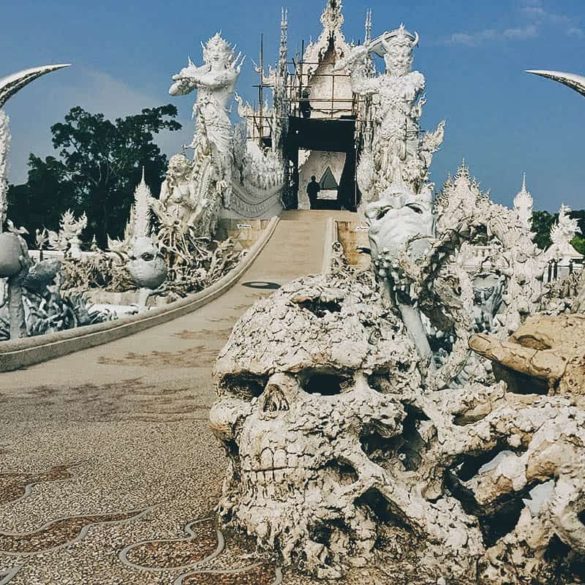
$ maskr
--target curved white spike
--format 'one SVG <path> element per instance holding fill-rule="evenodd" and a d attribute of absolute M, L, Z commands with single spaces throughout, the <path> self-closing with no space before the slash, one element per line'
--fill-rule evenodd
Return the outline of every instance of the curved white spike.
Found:
<path fill-rule="evenodd" d="M 554 71 L 538 70 L 528 70 L 525 72 L 554 80 L 567 86 L 584 96 L 585 96 L 585 78 L 584 76 L 568 73 Z"/>
<path fill-rule="evenodd" d="M 21 89 L 36 79 L 48 73 L 71 66 L 68 64 L 59 64 L 33 68 L 21 71 L 8 76 L 0 80 L 0 108 L 2 108 L 8 100 L 11 97 Z"/>

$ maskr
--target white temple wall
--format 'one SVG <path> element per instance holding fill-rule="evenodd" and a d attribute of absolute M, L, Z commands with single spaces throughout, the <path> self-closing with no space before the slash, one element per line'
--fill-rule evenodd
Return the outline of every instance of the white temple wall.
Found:
<path fill-rule="evenodd" d="M 334 79 L 331 75 L 337 59 L 334 51 L 328 51 L 323 60 L 309 80 L 310 101 L 313 109 L 311 117 L 317 119 L 337 119 L 345 115 L 351 115 L 353 95 L 350 78 L 336 71 Z"/>

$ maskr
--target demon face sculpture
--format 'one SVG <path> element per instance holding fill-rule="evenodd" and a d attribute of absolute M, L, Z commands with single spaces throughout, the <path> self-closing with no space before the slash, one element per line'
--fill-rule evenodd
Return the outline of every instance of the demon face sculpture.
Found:
<path fill-rule="evenodd" d="M 387 481 L 369 446 L 373 436 L 389 441 L 401 433 L 406 413 L 400 401 L 419 381 L 415 348 L 396 317 L 385 309 L 378 294 L 357 281 L 341 283 L 340 279 L 319 276 L 290 283 L 269 299 L 257 303 L 237 324 L 216 365 L 215 380 L 220 398 L 211 411 L 211 429 L 224 442 L 231 462 L 220 509 L 224 519 L 247 531 L 266 547 L 281 549 L 286 564 L 294 562 L 320 577 L 340 577 L 344 564 L 364 565 L 371 554 L 377 538 L 376 518 L 367 503 L 369 490 Z"/>
<path fill-rule="evenodd" d="M 370 226 L 369 235 L 373 261 L 378 268 L 391 259 L 395 259 L 402 253 L 408 253 L 415 258 L 422 254 L 430 246 L 429 241 L 434 235 L 434 222 L 430 193 L 425 196 L 416 196 L 403 186 L 393 185 L 379 200 L 368 205 L 365 213 Z"/>
<path fill-rule="evenodd" d="M 128 265 L 128 269 L 136 285 L 140 288 L 144 288 L 153 290 L 158 288 L 165 281 L 167 274 L 166 266 L 163 258 L 158 248 L 150 237 L 139 237 L 134 241 Z"/>

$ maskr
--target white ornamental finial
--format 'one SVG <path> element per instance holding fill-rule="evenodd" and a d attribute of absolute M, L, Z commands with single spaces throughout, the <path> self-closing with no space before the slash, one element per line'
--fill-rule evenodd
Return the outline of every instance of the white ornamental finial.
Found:
<path fill-rule="evenodd" d="M 372 38 L 372 10 L 368 9 L 366 14 L 365 31 L 365 43 L 366 45 L 370 43 Z"/>
<path fill-rule="evenodd" d="M 571 210 L 569 207 L 563 204 L 559 211 L 558 221 L 552 227 L 550 234 L 552 245 L 546 252 L 549 259 L 559 261 L 561 265 L 568 264 L 573 260 L 582 260 L 583 256 L 572 246 L 571 242 L 575 236 L 581 233 L 577 219 L 570 216 Z"/>
<path fill-rule="evenodd" d="M 469 168 L 466 163 L 465 158 L 463 158 L 461 163 L 457 171 L 455 179 L 462 177 L 464 177 L 468 179 L 470 178 L 470 173 Z"/>
<path fill-rule="evenodd" d="M 518 218 L 522 226 L 528 229 L 531 229 L 531 222 L 533 211 L 533 199 L 530 193 L 527 189 L 526 180 L 526 173 L 523 174 L 522 188 L 521 190 L 514 199 L 514 208 Z"/>
<path fill-rule="evenodd" d="M 342 0 L 328 0 L 327 4 L 321 17 L 321 22 L 330 39 L 337 36 L 341 33 L 341 29 L 344 22 L 344 18 L 342 12 Z"/>
<path fill-rule="evenodd" d="M 142 173 L 142 178 L 140 183 L 135 190 L 134 199 L 134 237 L 146 237 L 150 236 L 150 222 L 151 216 L 152 194 L 145 180 L 145 170 L 143 166 Z"/>

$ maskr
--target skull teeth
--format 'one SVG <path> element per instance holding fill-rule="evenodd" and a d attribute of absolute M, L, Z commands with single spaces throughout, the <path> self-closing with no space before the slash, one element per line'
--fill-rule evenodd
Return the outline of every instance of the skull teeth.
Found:
<path fill-rule="evenodd" d="M 245 491 L 249 499 L 253 501 L 259 498 L 280 501 L 289 501 L 291 496 L 299 492 L 299 488 L 304 491 L 310 480 L 309 470 L 304 468 L 289 468 L 264 470 L 262 471 L 246 471 L 243 475 L 243 483 Z"/>
<path fill-rule="evenodd" d="M 252 457 L 244 455 L 242 458 L 242 472 L 245 474 L 253 474 L 283 472 L 277 476 L 288 474 L 294 470 L 300 470 L 304 472 L 313 468 L 312 464 L 312 457 L 308 456 L 304 457 L 289 453 L 283 449 L 276 449 L 275 451 L 267 447 L 262 450 L 259 456 Z"/>

